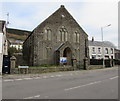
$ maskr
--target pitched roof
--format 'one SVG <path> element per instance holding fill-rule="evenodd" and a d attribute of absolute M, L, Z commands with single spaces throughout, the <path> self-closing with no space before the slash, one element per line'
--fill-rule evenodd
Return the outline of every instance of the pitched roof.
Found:
<path fill-rule="evenodd" d="M 93 41 L 89 40 L 89 46 L 102 46 L 107 47 L 116 48 L 116 46 L 112 43 L 108 41 L 102 41 L 104 42 L 98 41 Z"/>
<path fill-rule="evenodd" d="M 57 10 L 52 14 L 45 20 L 35 28 L 25 41 L 33 34 L 34 30 L 38 29 L 39 27 L 39 31 L 42 31 L 42 29 L 45 25 L 46 26 L 47 23 L 53 24 L 54 25 L 56 23 L 61 23 L 62 24 L 64 22 L 69 22 L 69 25 L 73 27 L 79 27 L 81 31 L 82 29 L 83 33 L 87 35 L 85 31 L 84 31 L 73 17 L 67 10 L 64 6 L 65 5 L 61 5 L 59 9 Z"/>

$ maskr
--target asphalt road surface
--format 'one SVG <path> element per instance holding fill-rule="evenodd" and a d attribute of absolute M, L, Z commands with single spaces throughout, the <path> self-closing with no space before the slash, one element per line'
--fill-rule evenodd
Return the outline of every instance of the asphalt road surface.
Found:
<path fill-rule="evenodd" d="M 4 78 L 2 81 L 2 95 L 3 99 L 118 99 L 118 68 L 114 68 L 101 69 L 97 70 L 77 71 L 63 72 L 44 74 L 42 74 L 38 76 L 34 77 L 27 77 L 9 79 Z"/>

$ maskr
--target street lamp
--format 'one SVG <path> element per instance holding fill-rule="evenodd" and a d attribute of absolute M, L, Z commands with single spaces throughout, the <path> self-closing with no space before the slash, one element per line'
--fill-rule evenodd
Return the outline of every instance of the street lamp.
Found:
<path fill-rule="evenodd" d="M 111 26 L 111 24 L 108 25 L 103 27 L 101 27 L 101 29 L 102 41 L 102 52 L 103 64 L 103 68 L 105 66 L 104 59 L 104 50 L 103 37 L 103 28 L 105 28 Z"/>

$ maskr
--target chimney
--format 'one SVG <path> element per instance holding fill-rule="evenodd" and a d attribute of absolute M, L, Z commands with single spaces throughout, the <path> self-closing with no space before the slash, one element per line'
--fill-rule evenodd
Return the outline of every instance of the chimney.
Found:
<path fill-rule="evenodd" d="M 61 5 L 61 8 L 64 8 L 64 5 Z"/>
<path fill-rule="evenodd" d="M 94 37 L 92 37 L 92 43 L 94 41 Z"/>

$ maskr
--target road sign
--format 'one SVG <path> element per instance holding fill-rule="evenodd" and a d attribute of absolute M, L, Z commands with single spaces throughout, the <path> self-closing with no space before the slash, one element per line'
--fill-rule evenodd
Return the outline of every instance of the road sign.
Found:
<path fill-rule="evenodd" d="M 18 66 L 18 68 L 29 68 L 29 66 Z"/>
<path fill-rule="evenodd" d="M 67 58 L 65 57 L 60 57 L 60 63 L 67 63 Z"/>

